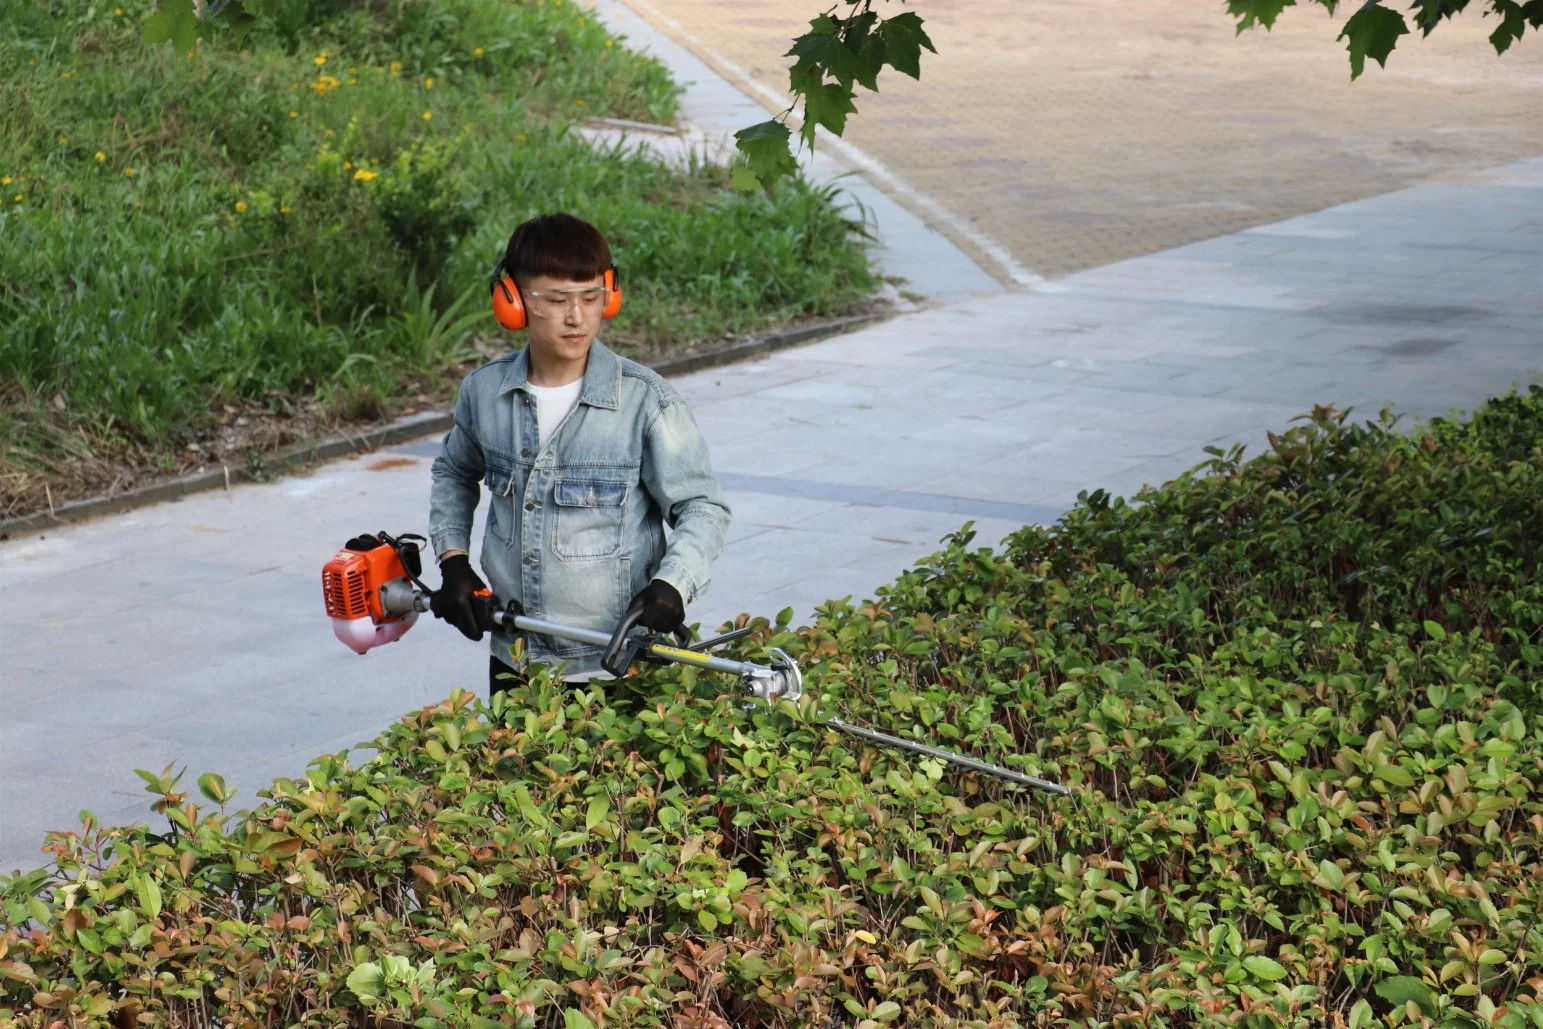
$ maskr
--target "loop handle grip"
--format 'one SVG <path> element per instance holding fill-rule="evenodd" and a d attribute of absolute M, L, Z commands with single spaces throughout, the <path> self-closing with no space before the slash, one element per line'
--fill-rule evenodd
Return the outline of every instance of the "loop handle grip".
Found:
<path fill-rule="evenodd" d="M 642 616 L 643 610 L 641 603 L 633 603 L 624 613 L 610 639 L 602 656 L 601 667 L 610 674 L 619 678 L 624 677 L 644 643 L 647 634 L 634 634 L 633 630 Z"/>
<path fill-rule="evenodd" d="M 645 628 L 641 631 L 633 631 L 640 628 L 638 623 L 643 614 L 643 604 L 635 600 L 624 613 L 606 647 L 601 660 L 601 668 L 618 679 L 624 677 L 641 652 L 645 659 L 666 663 L 663 659 L 653 658 L 646 652 L 657 637 Z M 691 636 L 690 631 L 683 624 L 672 631 L 682 649 L 689 645 Z"/>

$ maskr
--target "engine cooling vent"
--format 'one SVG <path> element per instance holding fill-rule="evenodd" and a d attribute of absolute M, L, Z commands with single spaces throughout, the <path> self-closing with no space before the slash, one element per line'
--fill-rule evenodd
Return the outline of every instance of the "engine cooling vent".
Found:
<path fill-rule="evenodd" d="M 323 587 L 325 604 L 329 616 L 347 619 L 361 618 L 370 615 L 366 597 L 365 577 L 358 568 L 350 568 L 341 572 L 329 569 L 323 571 Z"/>

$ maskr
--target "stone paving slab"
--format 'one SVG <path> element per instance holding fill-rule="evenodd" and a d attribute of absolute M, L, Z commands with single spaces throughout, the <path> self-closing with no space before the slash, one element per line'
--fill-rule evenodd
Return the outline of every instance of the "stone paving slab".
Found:
<path fill-rule="evenodd" d="M 1412 189 L 1076 275 L 1033 290 L 975 297 L 753 362 L 678 379 L 709 441 L 736 515 L 711 587 L 689 614 L 708 631 L 743 611 L 770 616 L 790 605 L 801 624 L 828 598 L 866 598 L 969 519 L 989 546 L 1027 522 L 1052 522 L 1080 491 L 1101 486 L 1124 496 L 1204 460 L 1203 445 L 1261 444 L 1315 402 L 1353 404 L 1367 418 L 1382 404 L 1424 418 L 1539 378 L 1543 359 L 1543 232 L 1533 231 L 1543 208 L 1543 158 L 1498 169 L 1465 183 Z M 323 466 L 307 477 L 247 485 L 0 544 L 0 869 L 36 865 L 43 830 L 70 826 L 83 807 L 114 823 L 151 817 L 135 767 L 224 773 L 245 806 L 276 775 L 300 775 L 308 758 L 367 740 L 400 714 L 444 697 L 456 685 L 485 690 L 486 650 L 428 619 L 398 644 L 358 657 L 333 640 L 318 594 L 319 566 L 359 530 L 423 531 L 433 439 Z"/>
<path fill-rule="evenodd" d="M 840 187 L 839 202 L 851 218 L 863 220 L 875 239 L 875 258 L 885 275 L 904 280 L 907 291 L 946 302 L 1002 289 L 1002 284 L 976 262 L 979 247 L 939 228 L 951 216 L 928 197 L 915 195 L 896 197 L 896 189 L 881 189 L 874 176 L 853 176 L 854 162 L 837 160 L 832 153 L 840 147 L 827 147 L 814 154 L 799 154 L 800 165 L 811 181 Z M 679 107 L 685 124 L 684 141 L 686 150 L 718 161 L 735 152 L 733 133 L 766 118 L 766 111 L 693 53 L 621 0 L 585 0 L 610 31 L 624 36 L 627 47 L 658 58 L 684 88 Z M 1010 271 L 997 273 L 1004 281 L 1026 283 L 1036 279 L 1025 272 L 1014 279 Z M 641 140 L 656 152 L 669 149 L 656 138 Z M 604 135 L 625 146 L 613 131 Z M 1003 254 L 1013 271 L 1019 269 Z"/>
<path fill-rule="evenodd" d="M 1383 69 L 1368 61 L 1364 76 L 1352 83 L 1343 43 L 1335 38 L 1359 4 L 1342 4 L 1332 18 L 1314 4 L 1285 10 L 1272 31 L 1237 33 L 1222 4 L 1180 0 L 1096 3 L 1026 3 L 1021 0 L 955 0 L 916 8 L 939 52 L 922 54 L 919 82 L 885 69 L 878 94 L 859 89 L 843 137 L 942 208 L 923 217 L 981 260 L 994 260 L 961 232 L 986 235 L 1029 271 L 1051 278 L 1433 180 L 1460 176 L 1543 152 L 1543 46 L 1531 36 L 1498 57 L 1486 38 L 1497 24 L 1475 5 L 1428 37 L 1404 36 Z M 739 129 L 788 106 L 789 45 L 827 5 L 779 0 L 626 0 L 631 7 L 764 103 Z M 1400 215 L 1413 231 L 1423 212 Z"/>

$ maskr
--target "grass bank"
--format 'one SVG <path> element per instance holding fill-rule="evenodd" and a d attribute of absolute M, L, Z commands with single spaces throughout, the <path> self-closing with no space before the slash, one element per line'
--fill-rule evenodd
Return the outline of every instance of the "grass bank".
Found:
<path fill-rule="evenodd" d="M 862 241 L 836 209 L 832 192 L 797 184 L 768 196 L 734 193 L 721 167 L 673 168 L 584 142 L 571 128 L 595 116 L 670 123 L 679 89 L 658 63 L 634 53 L 568 0 L 489 4 L 470 0 L 285 0 L 267 5 L 243 51 L 202 48 L 191 57 L 137 41 L 146 4 L 81 6 L 45 0 L 19 6 L 0 23 L 0 87 L 8 98 L 0 154 L 0 515 L 41 509 L 56 500 L 296 440 L 330 424 L 445 403 L 460 370 L 512 345 L 486 315 L 485 274 L 513 226 L 533 213 L 564 208 L 596 222 L 610 236 L 627 285 L 627 310 L 606 330 L 606 341 L 645 358 L 781 322 L 845 313 L 866 303 L 876 285 Z"/>

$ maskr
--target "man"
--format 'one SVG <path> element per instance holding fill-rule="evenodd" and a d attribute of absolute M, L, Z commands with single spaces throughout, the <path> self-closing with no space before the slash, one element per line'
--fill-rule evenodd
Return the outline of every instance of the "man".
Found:
<path fill-rule="evenodd" d="M 462 381 L 454 422 L 433 465 L 429 533 L 444 583 L 432 610 L 474 641 L 493 629 L 471 597 L 485 585 L 469 565 L 469 536 L 481 485 L 492 495 L 481 555 L 482 568 L 498 601 L 516 600 L 530 616 L 610 633 L 633 604 L 643 611 L 639 624 L 663 633 L 684 625 L 685 607 L 708 587 L 711 562 L 719 555 L 731 513 L 709 463 L 708 449 L 684 400 L 656 373 L 607 349 L 596 337 L 602 321 L 620 309 L 621 289 L 609 247 L 601 232 L 578 218 L 558 212 L 533 219 L 518 226 L 494 275 L 494 307 L 501 324 L 527 330 L 526 347 L 475 370 Z M 524 660 L 565 665 L 565 679 L 572 683 L 600 676 L 601 647 L 532 634 L 526 640 Z M 511 685 L 513 636 L 494 631 L 489 690 L 495 693 Z"/>

